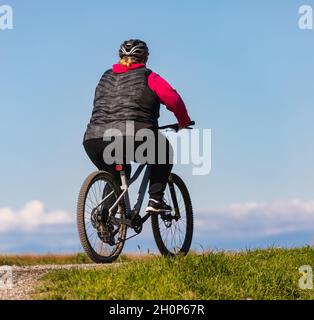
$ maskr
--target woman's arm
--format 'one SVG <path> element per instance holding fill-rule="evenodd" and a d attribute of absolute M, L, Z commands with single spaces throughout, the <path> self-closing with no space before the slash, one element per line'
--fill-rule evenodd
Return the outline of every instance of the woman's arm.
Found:
<path fill-rule="evenodd" d="M 183 128 L 189 125 L 191 121 L 184 103 L 180 96 L 174 88 L 172 88 L 170 84 L 164 79 L 157 74 L 153 72 L 148 76 L 148 85 L 152 91 L 154 91 L 158 96 L 162 104 L 166 106 L 168 110 L 174 113 L 178 121 L 180 126 Z"/>

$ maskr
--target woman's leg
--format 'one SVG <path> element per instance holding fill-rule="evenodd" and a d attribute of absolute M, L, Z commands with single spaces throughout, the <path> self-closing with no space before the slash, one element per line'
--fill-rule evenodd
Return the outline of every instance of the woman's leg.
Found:
<path fill-rule="evenodd" d="M 164 143 L 158 144 L 155 140 L 155 163 L 151 167 L 150 181 L 149 192 L 150 198 L 159 201 L 163 199 L 165 189 L 167 184 L 168 178 L 171 172 L 173 165 L 173 150 L 171 145 L 167 138 L 158 133 L 158 138 Z"/>

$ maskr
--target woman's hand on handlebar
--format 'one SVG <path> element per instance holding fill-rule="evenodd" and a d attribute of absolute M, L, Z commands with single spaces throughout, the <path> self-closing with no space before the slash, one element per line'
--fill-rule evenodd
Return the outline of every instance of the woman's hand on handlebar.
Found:
<path fill-rule="evenodd" d="M 190 127 L 196 124 L 194 123 L 196 122 L 192 121 L 190 123 L 184 126 L 183 126 L 179 124 L 178 125 L 179 130 L 184 129 L 193 129 Z"/>
<path fill-rule="evenodd" d="M 178 123 L 174 124 L 167 125 L 159 127 L 160 130 L 167 129 L 171 129 L 177 132 L 178 131 L 182 129 L 192 129 L 191 125 L 192 126 L 196 124 L 195 123 L 194 121 L 191 121 L 187 126 L 183 127 L 181 127 Z"/>

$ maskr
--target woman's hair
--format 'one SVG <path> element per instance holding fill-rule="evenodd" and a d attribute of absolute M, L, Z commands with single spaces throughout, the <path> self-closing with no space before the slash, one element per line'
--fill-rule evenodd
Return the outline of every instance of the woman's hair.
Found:
<path fill-rule="evenodd" d="M 141 60 L 141 61 L 138 59 L 134 57 L 129 57 L 125 56 L 120 59 L 119 63 L 124 66 L 129 67 L 133 64 L 136 63 L 145 63 L 145 61 Z"/>

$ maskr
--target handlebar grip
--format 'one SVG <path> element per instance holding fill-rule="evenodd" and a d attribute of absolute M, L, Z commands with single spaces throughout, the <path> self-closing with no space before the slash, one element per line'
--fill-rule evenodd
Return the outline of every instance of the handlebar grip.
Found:
<path fill-rule="evenodd" d="M 157 129 L 161 130 L 166 129 L 171 129 L 177 132 L 179 131 L 179 125 L 180 124 L 176 123 L 174 124 L 173 124 L 162 126 Z M 195 121 L 191 121 L 188 126 L 185 127 L 185 129 L 191 129 L 193 128 L 189 127 L 195 125 Z"/>

